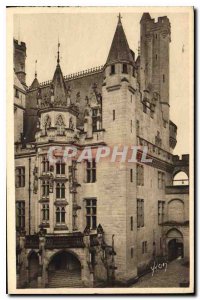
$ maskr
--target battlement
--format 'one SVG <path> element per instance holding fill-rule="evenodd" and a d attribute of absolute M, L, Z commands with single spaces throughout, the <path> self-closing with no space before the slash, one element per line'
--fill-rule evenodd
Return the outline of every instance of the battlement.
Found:
<path fill-rule="evenodd" d="M 21 40 L 21 42 L 15 39 L 13 40 L 15 49 L 20 49 L 18 50 L 26 51 L 26 46 L 25 42 L 22 42 Z"/>
<path fill-rule="evenodd" d="M 170 29 L 171 27 L 170 22 L 167 16 L 159 17 L 158 17 L 157 21 L 155 18 L 151 18 L 149 14 L 145 13 L 141 19 L 141 24 L 145 24 L 145 30 L 147 34 L 151 32 L 152 31 L 160 31 L 158 30 L 164 31 L 162 30 L 166 31 L 167 30 L 170 34 Z"/>
<path fill-rule="evenodd" d="M 189 154 L 183 154 L 182 156 L 174 155 L 173 157 L 173 161 L 177 166 L 177 164 L 182 165 L 189 164 Z"/>

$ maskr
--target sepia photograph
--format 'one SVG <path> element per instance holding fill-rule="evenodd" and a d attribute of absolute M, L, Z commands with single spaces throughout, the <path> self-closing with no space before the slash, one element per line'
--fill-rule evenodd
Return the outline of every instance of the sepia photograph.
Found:
<path fill-rule="evenodd" d="M 7 86 L 9 146 L 8 153 L 8 188 L 7 209 L 8 251 L 7 255 L 8 271 L 8 294 L 145 294 L 194 293 L 194 218 L 193 175 L 194 151 L 193 146 L 194 102 L 193 79 L 194 57 L 194 27 L 193 7 L 7 7 L 7 55 L 8 75 Z"/>

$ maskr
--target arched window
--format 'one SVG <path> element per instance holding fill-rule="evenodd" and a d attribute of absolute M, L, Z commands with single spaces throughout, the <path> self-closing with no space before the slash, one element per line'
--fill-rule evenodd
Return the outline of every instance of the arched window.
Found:
<path fill-rule="evenodd" d="M 62 175 L 60 174 L 64 175 L 65 173 L 65 164 L 62 160 L 61 158 L 56 164 L 56 174 L 58 175 Z"/>
<path fill-rule="evenodd" d="M 42 183 L 42 196 L 44 197 L 48 197 L 49 195 L 49 180 L 43 180 Z"/>
<path fill-rule="evenodd" d="M 115 73 L 115 66 L 116 65 L 112 64 L 110 70 L 110 75 L 116 74 Z"/>
<path fill-rule="evenodd" d="M 48 221 L 49 219 L 49 204 L 43 204 L 42 207 L 42 221 Z"/>
<path fill-rule="evenodd" d="M 56 124 L 55 124 L 57 128 L 57 134 L 60 135 L 64 135 L 65 125 L 64 120 L 63 122 L 63 117 L 60 115 L 57 117 Z"/>
<path fill-rule="evenodd" d="M 127 64 L 123 64 L 122 67 L 122 73 L 123 73 L 127 74 L 128 72 L 128 68 Z"/>
<path fill-rule="evenodd" d="M 56 188 L 56 198 L 59 199 L 64 199 L 65 197 L 65 184 L 63 183 L 57 183 Z"/>
<path fill-rule="evenodd" d="M 44 173 L 49 172 L 49 160 L 48 162 L 47 156 L 43 156 L 42 161 L 42 172 L 46 172 Z"/>
<path fill-rule="evenodd" d="M 65 216 L 66 212 L 65 211 L 65 207 L 57 207 L 56 210 L 56 222 L 57 224 L 61 224 L 65 223 Z"/>
<path fill-rule="evenodd" d="M 189 184 L 189 180 L 188 177 L 186 173 L 182 171 L 181 171 L 175 175 L 173 179 L 173 185 L 187 185 Z"/>

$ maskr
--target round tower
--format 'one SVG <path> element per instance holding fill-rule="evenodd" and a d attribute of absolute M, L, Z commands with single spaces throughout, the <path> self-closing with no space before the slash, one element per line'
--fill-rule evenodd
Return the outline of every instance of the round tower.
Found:
<path fill-rule="evenodd" d="M 26 44 L 23 42 L 19 42 L 19 41 L 14 39 L 14 70 L 21 83 L 26 87 L 26 74 L 25 70 L 26 52 Z"/>
<path fill-rule="evenodd" d="M 136 85 L 135 70 L 134 53 L 130 50 L 122 24 L 121 19 L 121 15 L 119 14 L 117 26 L 106 63 L 104 67 L 104 79 L 102 91 L 102 98 L 103 116 L 102 125 L 106 132 L 106 141 L 113 143 L 123 143 L 130 138 L 126 133 L 131 133 L 131 122 L 133 125 L 133 119 L 134 104 L 132 100 L 135 96 Z M 129 119 L 130 112 L 132 115 Z"/>

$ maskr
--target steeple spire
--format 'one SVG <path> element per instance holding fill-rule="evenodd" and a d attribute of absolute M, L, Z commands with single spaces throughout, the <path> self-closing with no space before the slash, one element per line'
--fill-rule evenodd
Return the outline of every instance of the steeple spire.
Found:
<path fill-rule="evenodd" d="M 35 78 L 37 78 L 37 60 L 35 60 Z"/>
<path fill-rule="evenodd" d="M 121 21 L 122 17 L 120 13 L 119 12 L 118 19 L 118 24 L 121 24 Z"/>
<path fill-rule="evenodd" d="M 126 37 L 122 24 L 121 20 L 122 18 L 120 12 L 118 16 L 118 21 L 116 29 L 111 46 L 107 60 L 106 64 L 111 64 L 117 62 L 124 62 L 133 63 L 133 59 Z"/>
<path fill-rule="evenodd" d="M 59 50 L 60 46 L 59 37 L 58 39 L 58 43 L 57 60 L 57 64 L 52 81 L 52 86 L 54 95 L 54 99 L 55 103 L 58 102 L 63 103 L 63 105 L 67 103 L 66 87 L 60 64 L 60 54 Z"/>
<path fill-rule="evenodd" d="M 59 50 L 60 46 L 59 37 L 58 38 L 58 45 L 57 58 L 57 64 L 61 63 L 60 62 L 60 55 L 59 57 L 60 53 Z"/>

